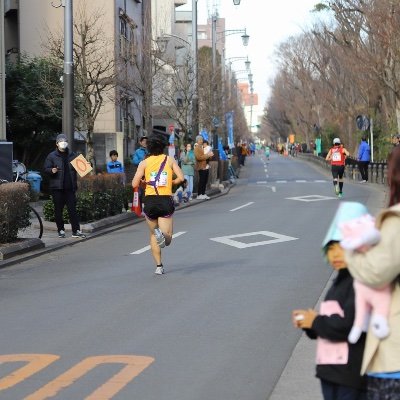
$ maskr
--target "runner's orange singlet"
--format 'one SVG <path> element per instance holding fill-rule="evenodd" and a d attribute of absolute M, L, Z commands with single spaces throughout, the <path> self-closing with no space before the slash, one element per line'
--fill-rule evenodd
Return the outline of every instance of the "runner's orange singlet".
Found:
<path fill-rule="evenodd" d="M 158 194 L 161 195 L 172 195 L 172 176 L 173 172 L 171 167 L 169 167 L 168 159 L 160 175 L 157 186 Z M 151 156 L 145 159 L 146 164 L 145 173 L 145 178 L 146 182 L 150 182 L 154 180 L 166 155 L 162 154 L 157 156 Z M 157 194 L 153 186 L 146 184 L 145 195 L 157 195 Z"/>

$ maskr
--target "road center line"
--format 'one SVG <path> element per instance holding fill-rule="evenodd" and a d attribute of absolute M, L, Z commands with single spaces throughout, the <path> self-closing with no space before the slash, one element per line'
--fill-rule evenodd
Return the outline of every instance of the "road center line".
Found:
<path fill-rule="evenodd" d="M 232 213 L 232 211 L 236 211 L 240 209 L 248 206 L 254 204 L 254 202 L 251 202 L 247 203 L 243 205 L 236 208 L 230 210 Z"/>
<path fill-rule="evenodd" d="M 136 255 L 141 254 L 149 250 L 150 250 L 150 245 L 144 247 L 143 248 L 136 251 L 129 253 L 132 255 Z M 173 239 L 174 239 L 186 233 L 185 231 L 181 232 L 178 232 L 172 235 Z"/>

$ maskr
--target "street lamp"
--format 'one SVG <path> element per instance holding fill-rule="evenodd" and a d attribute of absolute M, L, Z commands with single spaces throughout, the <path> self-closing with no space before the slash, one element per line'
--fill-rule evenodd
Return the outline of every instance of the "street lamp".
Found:
<path fill-rule="evenodd" d="M 242 29 L 227 30 L 220 32 L 216 32 L 217 22 L 217 16 L 215 12 L 212 16 L 212 70 L 214 75 L 216 71 L 216 50 L 217 34 L 227 36 L 233 34 L 238 34 L 242 33 L 242 42 L 244 46 L 247 46 L 249 41 L 249 36 L 246 32 L 246 28 Z M 219 121 L 216 115 L 216 96 L 217 92 L 216 87 L 215 76 L 213 80 L 212 94 L 212 114 L 214 133 L 213 142 L 213 146 L 216 151 L 218 147 L 218 137 L 216 131 L 219 125 Z"/>
<path fill-rule="evenodd" d="M 164 53 L 166 50 L 171 38 L 177 39 L 183 43 L 185 47 L 190 48 L 191 44 L 187 41 L 181 37 L 173 34 L 169 34 L 163 33 L 162 36 L 157 37 L 156 42 L 159 49 L 161 53 Z"/>
<path fill-rule="evenodd" d="M 233 0 L 234 5 L 237 5 L 235 6 L 240 5 L 241 0 Z"/>
<path fill-rule="evenodd" d="M 226 61 L 228 61 L 230 65 L 234 62 L 242 60 L 245 60 L 244 63 L 247 70 L 251 69 L 250 68 L 251 61 L 249 59 L 248 61 L 248 56 L 244 57 L 231 57 L 226 59 Z"/>

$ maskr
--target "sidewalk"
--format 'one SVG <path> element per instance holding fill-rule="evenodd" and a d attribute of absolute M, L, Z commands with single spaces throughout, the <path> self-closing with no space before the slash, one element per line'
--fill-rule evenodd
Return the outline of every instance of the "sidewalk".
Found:
<path fill-rule="evenodd" d="M 52 252 L 67 246 L 71 246 L 84 240 L 89 240 L 99 236 L 107 234 L 127 226 L 143 222 L 144 218 L 135 216 L 136 214 L 129 212 L 124 213 L 87 224 L 81 224 L 81 230 L 88 236 L 84 239 L 74 238 L 70 237 L 71 227 L 68 223 L 65 225 L 67 237 L 62 239 L 58 237 L 58 233 L 54 222 L 49 222 L 44 220 L 42 207 L 43 201 L 39 201 L 31 204 L 35 209 L 41 215 L 44 227 L 43 235 L 41 239 L 31 239 L 13 244 L 7 244 L 0 247 L 0 255 L 5 258 L 0 260 L 0 269 L 19 263 L 44 254 Z M 206 192 L 212 199 L 223 195 L 229 192 L 231 186 L 229 184 L 223 189 L 212 188 Z M 176 208 L 176 211 L 202 203 L 209 200 L 194 200 L 189 203 L 182 204 Z"/>
<path fill-rule="evenodd" d="M 314 360 L 315 350 L 315 341 L 309 339 L 303 333 L 288 361 L 284 370 L 270 395 L 267 400 L 321 400 L 322 398 L 319 380 L 315 376 L 315 364 Z M 387 200 L 388 188 L 382 185 L 369 183 L 368 186 L 363 186 L 370 190 L 371 194 L 365 204 L 372 215 L 376 215 L 381 210 L 387 206 Z M 330 286 L 335 273 L 333 273 L 330 280 L 322 291 L 321 295 L 315 307 L 316 308 L 325 295 L 325 293 Z M 351 180 L 346 180 L 346 184 L 358 184 Z M 321 172 L 321 169 L 314 165 L 313 166 Z M 326 176 L 330 176 L 329 170 Z"/>

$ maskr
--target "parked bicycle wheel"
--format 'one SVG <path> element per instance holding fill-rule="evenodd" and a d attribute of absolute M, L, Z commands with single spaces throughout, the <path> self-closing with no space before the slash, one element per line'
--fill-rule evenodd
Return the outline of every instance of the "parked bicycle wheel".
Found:
<path fill-rule="evenodd" d="M 29 206 L 30 218 L 31 225 L 26 228 L 20 230 L 18 234 L 19 238 L 41 238 L 43 234 L 43 224 L 42 219 L 39 214 L 33 207 Z"/>

